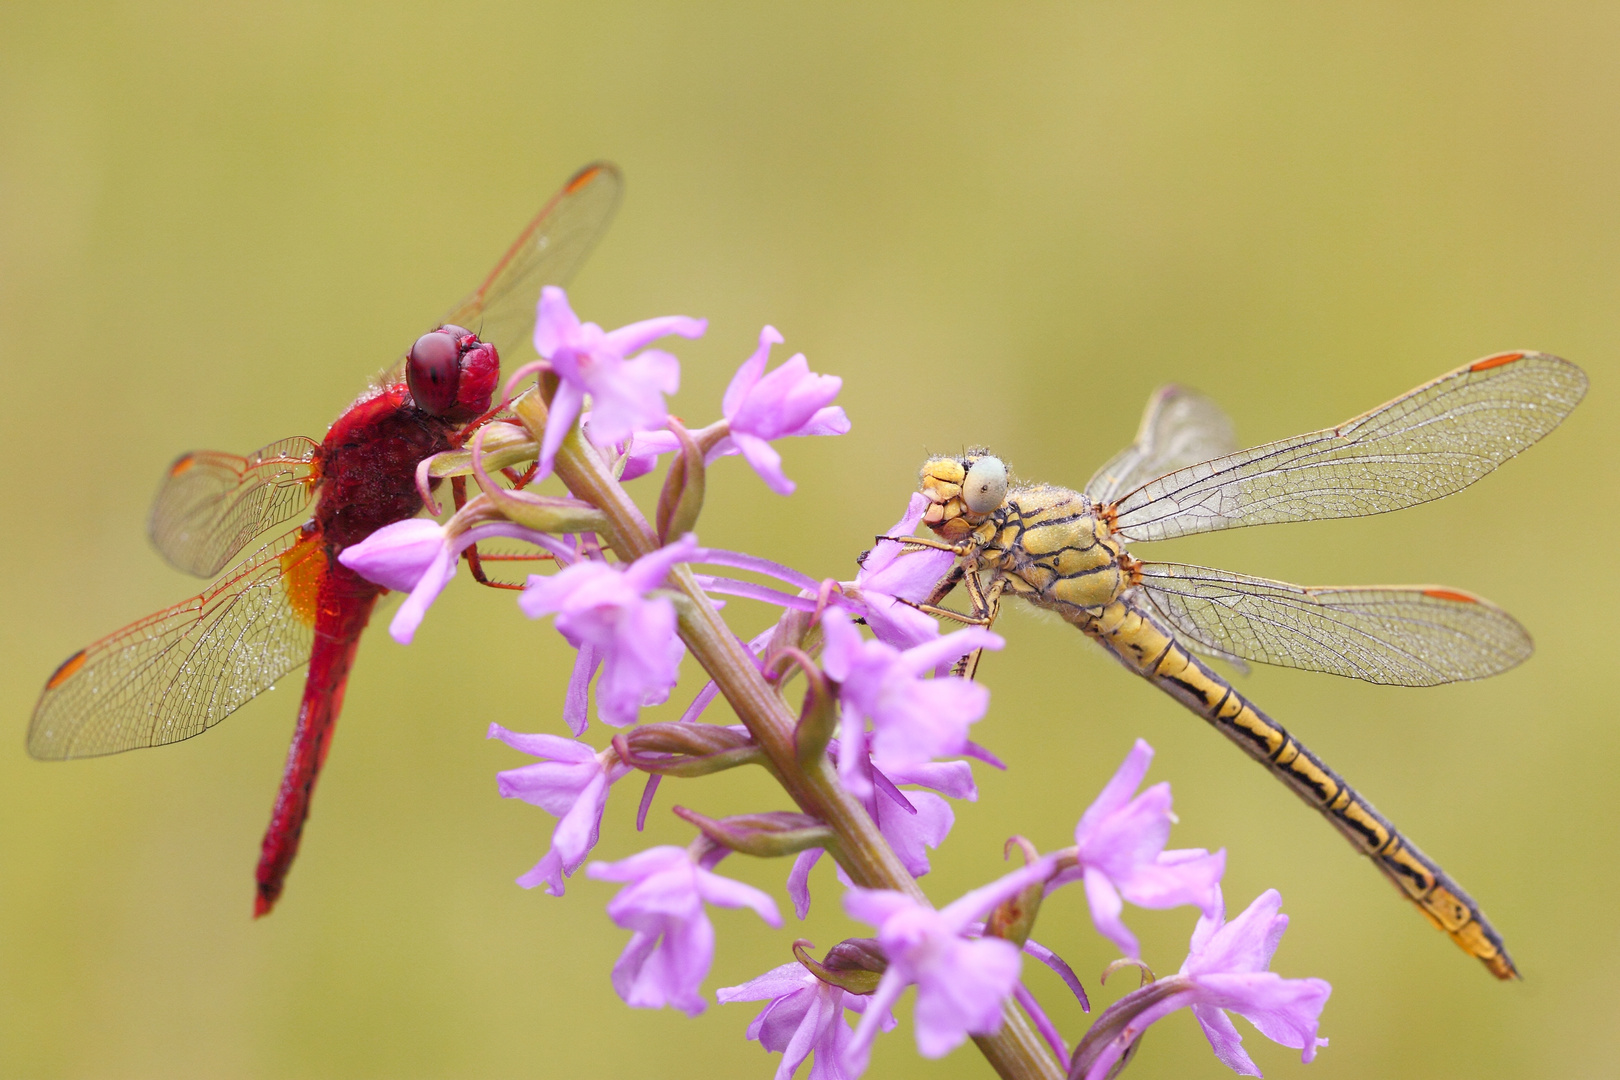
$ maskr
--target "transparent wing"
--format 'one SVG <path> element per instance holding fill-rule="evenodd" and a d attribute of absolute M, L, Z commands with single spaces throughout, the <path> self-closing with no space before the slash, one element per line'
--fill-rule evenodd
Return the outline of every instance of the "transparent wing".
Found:
<path fill-rule="evenodd" d="M 1135 441 L 1100 468 L 1086 485 L 1085 494 L 1096 504 L 1106 504 L 1149 481 L 1183 467 L 1231 453 L 1238 448 L 1231 421 L 1215 402 L 1186 388 L 1170 384 L 1155 391 L 1149 398 Z"/>
<path fill-rule="evenodd" d="M 28 733 L 28 752 L 37 759 L 63 759 L 94 756 L 180 741 L 201 733 L 310 658 L 315 592 L 327 566 L 324 543 L 294 530 L 264 546 L 203 594 L 142 620 L 74 654 L 52 675 L 36 706 Z"/>
<path fill-rule="evenodd" d="M 1154 540 L 1245 525 L 1368 515 L 1406 507 L 1447 495 L 1471 484 L 1551 431 L 1580 401 L 1588 382 L 1580 368 L 1558 357 L 1539 353 L 1510 353 L 1483 359 L 1440 377 L 1372 411 L 1336 427 L 1264 445 L 1172 472 L 1128 493 L 1114 507 L 1114 528 L 1129 540 Z"/>
<path fill-rule="evenodd" d="M 317 471 L 313 460 L 319 445 L 303 436 L 277 441 L 245 457 L 210 451 L 189 452 L 173 463 L 153 504 L 148 521 L 149 537 L 165 559 L 177 568 L 201 577 L 212 577 L 260 533 L 306 510 L 312 499 Z"/>
<path fill-rule="evenodd" d="M 493 343 L 509 371 L 533 358 L 532 336 L 539 294 L 544 285 L 565 283 L 576 271 L 608 225 L 622 196 L 623 176 L 611 163 L 596 163 L 579 170 L 526 227 L 479 288 L 449 314 L 445 321 L 475 331 L 482 340 Z"/>
<path fill-rule="evenodd" d="M 1174 630 L 1192 642 L 1258 662 L 1341 675 L 1379 684 L 1421 686 L 1481 678 L 1504 671 L 1526 659 L 1534 649 L 1529 635 L 1514 618 L 1488 602 L 1460 591 L 1434 586 L 1362 587 L 1306 587 L 1186 564 L 1142 563 L 1140 586 Z"/>

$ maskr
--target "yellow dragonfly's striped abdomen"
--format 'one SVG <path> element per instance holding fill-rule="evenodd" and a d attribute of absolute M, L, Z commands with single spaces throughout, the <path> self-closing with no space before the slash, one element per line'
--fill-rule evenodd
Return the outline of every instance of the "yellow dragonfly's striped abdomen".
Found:
<path fill-rule="evenodd" d="M 1388 877 L 1436 926 L 1446 932 L 1466 952 L 1480 959 L 1497 978 L 1510 979 L 1519 977 L 1500 937 L 1472 899 L 1438 866 L 1409 841 L 1363 797 L 1302 744 L 1178 642 L 1141 599 L 1130 591 L 1095 613 L 1065 605 L 1034 602 L 1057 611 L 1104 647 L 1129 669 L 1149 680 L 1210 723 L 1295 791 L 1308 804 L 1320 812 Z"/>
<path fill-rule="evenodd" d="M 1553 355 L 1514 350 L 1469 363 L 1333 427 L 1237 451 L 1229 422 L 1214 403 L 1182 387 L 1164 387 L 1151 397 L 1135 441 L 1096 472 L 1083 491 L 1015 483 L 1005 462 L 979 447 L 924 462 L 918 487 L 929 503 L 920 520 L 959 561 L 938 583 L 921 610 L 989 626 L 1007 593 L 1058 614 L 1094 638 L 1125 664 L 1219 729 L 1320 812 L 1438 926 L 1501 979 L 1518 977 L 1501 940 L 1466 893 L 1324 763 L 1189 652 L 1337 674 L 1383 685 L 1430 686 L 1497 675 L 1531 656 L 1529 632 L 1506 612 L 1472 593 L 1437 585 L 1305 586 L 1179 563 L 1138 561 L 1122 545 L 1271 522 L 1323 520 L 1384 513 L 1449 495 L 1470 485 L 1553 430 L 1584 396 L 1588 380 L 1579 367 Z M 938 606 L 960 584 L 969 595 L 973 611 L 966 616 Z M 979 660 L 976 652 L 959 662 L 954 672 L 971 677 Z"/>

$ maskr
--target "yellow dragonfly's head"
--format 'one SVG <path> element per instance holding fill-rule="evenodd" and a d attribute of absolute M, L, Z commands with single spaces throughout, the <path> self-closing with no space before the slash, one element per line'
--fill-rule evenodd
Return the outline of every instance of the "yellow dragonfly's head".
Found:
<path fill-rule="evenodd" d="M 1008 470 L 1004 462 L 983 448 L 972 448 L 960 457 L 945 456 L 930 458 L 922 465 L 918 488 L 932 502 L 924 514 L 923 522 L 943 539 L 953 543 L 959 543 L 1002 505 L 1008 490 Z"/>

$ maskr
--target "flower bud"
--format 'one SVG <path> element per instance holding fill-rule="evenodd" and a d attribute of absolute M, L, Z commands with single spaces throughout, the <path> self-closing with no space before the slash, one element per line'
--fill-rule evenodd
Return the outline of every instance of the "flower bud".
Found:
<path fill-rule="evenodd" d="M 708 840 L 729 850 L 758 857 L 777 857 L 792 854 L 812 848 L 830 848 L 836 843 L 836 836 L 832 829 L 809 815 L 789 812 L 772 812 L 750 815 L 739 815 L 715 820 L 683 807 L 677 806 L 672 809 L 676 815 L 697 826 Z"/>
<path fill-rule="evenodd" d="M 807 951 L 812 944 L 803 938 L 794 943 L 793 952 L 798 961 L 820 981 L 840 988 L 849 993 L 864 996 L 874 992 L 888 964 L 887 958 L 876 939 L 845 939 L 829 950 L 823 961 L 818 962 Z"/>
<path fill-rule="evenodd" d="M 1044 895 L 1045 881 L 1037 881 L 1005 900 L 989 913 L 986 919 L 985 935 L 1004 939 L 1022 947 L 1030 936 Z M 1040 854 L 1029 841 L 1021 836 L 1014 836 L 1006 843 L 1009 849 L 1016 845 L 1023 851 L 1026 865 L 1035 862 Z"/>
<path fill-rule="evenodd" d="M 701 512 L 705 493 L 706 471 L 704 456 L 691 435 L 675 418 L 670 417 L 666 425 L 677 437 L 681 448 L 670 467 L 660 497 L 656 515 L 657 530 L 661 543 L 692 531 Z"/>
<path fill-rule="evenodd" d="M 748 732 L 718 725 L 683 723 L 642 724 L 615 738 L 614 745 L 627 765 L 651 774 L 690 777 L 709 775 L 747 764 L 763 764 L 766 759 Z"/>

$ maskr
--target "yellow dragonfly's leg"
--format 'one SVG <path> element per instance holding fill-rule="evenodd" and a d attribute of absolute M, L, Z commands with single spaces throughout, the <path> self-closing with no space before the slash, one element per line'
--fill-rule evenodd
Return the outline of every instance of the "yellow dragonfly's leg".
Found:
<path fill-rule="evenodd" d="M 1006 585 L 1006 578 L 997 577 L 987 592 L 979 589 L 977 575 L 969 575 L 969 590 L 973 597 L 975 611 L 978 616 L 974 623 L 988 629 L 992 627 L 999 615 L 1000 598 Z M 958 660 L 952 668 L 951 675 L 970 679 L 974 678 L 984 650 L 980 647 Z"/>
<path fill-rule="evenodd" d="M 887 541 L 901 544 L 913 548 L 927 548 L 948 551 L 960 557 L 971 554 L 973 549 L 969 544 L 955 544 L 929 537 L 877 535 L 874 540 L 879 543 Z"/>
<path fill-rule="evenodd" d="M 926 601 L 921 602 L 901 601 L 926 614 L 964 624 L 991 628 L 998 617 L 1000 597 L 1006 586 L 1006 579 L 998 576 L 987 592 L 981 588 L 977 572 L 959 564 L 940 580 Z M 972 613 L 962 613 L 941 606 L 943 599 L 959 585 L 963 585 L 969 594 Z M 973 678 L 983 651 L 978 649 L 958 660 L 952 669 L 952 675 Z"/>
<path fill-rule="evenodd" d="M 1473 900 L 1441 869 L 1330 768 L 1178 642 L 1142 599 L 1128 594 L 1097 612 L 1070 618 L 1132 670 L 1151 681 L 1214 726 L 1319 811 L 1366 856 L 1437 926 L 1502 980 L 1520 977 L 1500 938 Z"/>

